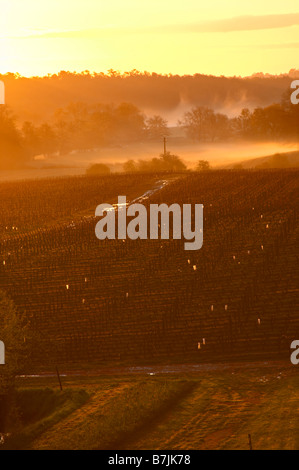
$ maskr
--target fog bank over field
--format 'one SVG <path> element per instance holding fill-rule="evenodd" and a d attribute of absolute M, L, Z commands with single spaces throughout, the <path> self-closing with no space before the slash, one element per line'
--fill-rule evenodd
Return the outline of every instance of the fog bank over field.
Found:
<path fill-rule="evenodd" d="M 207 160 L 212 168 L 278 153 L 295 151 L 298 139 L 299 107 L 292 104 L 291 97 L 292 93 L 291 82 L 298 71 L 278 76 L 259 75 L 247 78 L 233 77 L 229 78 L 199 75 L 189 76 L 170 76 L 133 72 L 122 75 L 112 71 L 108 74 L 75 74 L 64 72 L 49 77 L 27 79 L 10 74 L 4 76 L 7 104 L 0 107 L 0 171 L 33 169 L 41 171 L 43 176 L 61 170 L 65 174 L 84 173 L 87 167 L 96 163 L 109 165 L 108 171 L 117 172 L 122 171 L 124 162 L 152 160 L 164 152 L 163 138 L 167 136 L 167 151 L 179 157 L 189 169 L 194 168 L 199 160 Z M 143 171 L 149 171 L 144 163 Z"/>
<path fill-rule="evenodd" d="M 277 153 L 282 153 L 292 151 L 298 149 L 295 143 L 260 142 L 256 143 L 248 142 L 232 143 L 198 143 L 172 142 L 170 137 L 167 142 L 167 148 L 171 153 L 179 156 L 186 164 L 189 168 L 193 168 L 199 160 L 208 160 L 212 166 L 218 166 L 241 162 L 243 160 L 261 157 Z M 73 164 L 80 166 L 97 162 L 115 165 L 122 164 L 130 159 L 137 160 L 141 159 L 146 160 L 157 156 L 163 152 L 162 140 L 161 143 L 140 143 L 123 146 L 105 148 L 85 153 L 80 152 L 64 157 L 60 162 L 69 165 Z"/>
<path fill-rule="evenodd" d="M 145 142 L 98 149 L 87 151 L 74 151 L 70 154 L 58 157 L 41 157 L 32 164 L 31 168 L 13 171 L 4 171 L 0 172 L 0 181 L 30 179 L 50 177 L 71 176 L 85 174 L 87 168 L 91 165 L 97 163 L 105 163 L 110 167 L 112 172 L 118 172 L 123 170 L 122 165 L 129 160 L 149 160 L 161 154 L 163 150 L 162 142 L 151 143 Z M 199 160 L 207 160 L 214 169 L 232 164 L 236 164 L 248 160 L 278 153 L 284 153 L 297 150 L 298 146 L 294 143 L 287 143 L 263 142 L 255 143 L 249 142 L 231 143 L 196 143 L 176 142 L 170 138 L 167 143 L 167 147 L 170 152 L 179 156 L 187 166 L 188 169 L 194 169 Z"/>

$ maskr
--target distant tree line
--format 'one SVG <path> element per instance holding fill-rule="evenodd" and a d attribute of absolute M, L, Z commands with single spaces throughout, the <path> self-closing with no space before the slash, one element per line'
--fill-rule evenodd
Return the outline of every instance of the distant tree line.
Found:
<path fill-rule="evenodd" d="M 215 112 L 211 109 L 203 107 L 197 107 L 186 113 L 180 123 L 186 130 L 187 135 L 194 140 L 208 142 L 220 141 L 239 138 L 251 140 L 293 140 L 299 138 L 299 106 L 293 106 L 287 98 L 280 104 L 276 104 L 263 108 L 257 108 L 251 111 L 245 107 L 237 117 L 229 119 L 227 115 Z"/>
<path fill-rule="evenodd" d="M 219 77 L 201 74 L 187 75 L 158 74 L 134 70 L 122 73 L 116 70 L 110 70 L 106 73 L 94 73 L 87 71 L 76 73 L 62 71 L 56 74 L 39 77 L 26 78 L 16 74 L 11 74 L 0 75 L 0 80 L 4 81 L 6 89 L 7 101 L 23 122 L 28 120 L 38 124 L 44 121 L 48 121 L 58 107 L 66 108 L 73 101 L 80 101 L 92 106 L 101 103 L 107 104 L 114 103 L 129 102 L 141 109 L 151 109 L 153 113 L 162 115 L 166 112 L 180 112 L 181 107 L 203 106 L 219 110 L 231 110 L 240 109 L 240 105 L 244 107 L 264 107 L 280 101 L 282 93 L 290 87 L 291 80 L 299 77 L 299 71 L 294 69 L 282 75 L 256 74 L 249 77 Z"/>
<path fill-rule="evenodd" d="M 0 106 L 0 169 L 24 166 L 32 157 L 40 155 L 45 156 L 67 154 L 75 150 L 88 150 L 117 143 L 124 144 L 145 140 L 160 139 L 169 133 L 167 122 L 161 116 L 153 116 L 148 118 L 134 105 L 127 103 L 123 103 L 117 106 L 99 104 L 95 106 L 89 106 L 83 103 L 73 103 L 65 108 L 57 110 L 50 122 L 37 125 L 27 121 L 20 127 L 7 106 Z"/>

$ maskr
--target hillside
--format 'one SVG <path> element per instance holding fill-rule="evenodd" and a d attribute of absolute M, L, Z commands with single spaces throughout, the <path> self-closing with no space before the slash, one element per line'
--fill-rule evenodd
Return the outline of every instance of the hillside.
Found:
<path fill-rule="evenodd" d="M 40 335 L 40 342 L 35 352 L 35 362 L 43 366 L 53 363 L 131 362 L 176 361 L 209 361 L 221 358 L 263 357 L 267 358 L 288 357 L 290 344 L 299 334 L 298 305 L 298 170 L 272 171 L 220 171 L 181 174 L 149 198 L 145 203 L 204 203 L 204 244 L 201 250 L 192 252 L 183 250 L 183 240 L 115 240 L 98 241 L 94 234 L 95 220 L 92 216 L 97 205 L 103 202 L 115 202 L 118 194 L 126 194 L 130 201 L 154 186 L 156 180 L 169 179 L 168 175 L 119 175 L 100 178 L 76 177 L 0 184 L 1 256 L 0 276 L 1 288 L 7 291 L 21 311 L 25 311 L 33 330 Z"/>
<path fill-rule="evenodd" d="M 257 158 L 243 160 L 236 164 L 232 164 L 225 167 L 228 169 L 233 169 L 236 165 L 241 168 L 247 169 L 251 169 L 253 168 L 257 169 L 276 168 L 295 168 L 299 166 L 299 151 L 293 151 L 291 152 L 284 152 Z"/>

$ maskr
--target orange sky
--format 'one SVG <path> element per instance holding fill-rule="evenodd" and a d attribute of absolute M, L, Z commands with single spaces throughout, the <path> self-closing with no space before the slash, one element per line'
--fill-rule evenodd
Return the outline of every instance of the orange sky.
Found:
<path fill-rule="evenodd" d="M 220 75 L 249 75 L 256 72 L 282 73 L 298 67 L 299 31 L 299 9 L 298 0 L 252 0 L 248 2 L 233 0 L 183 0 L 152 0 L 147 2 L 139 0 L 57 0 L 0 0 L 0 73 L 17 72 L 27 76 L 54 73 L 60 70 L 80 71 L 85 70 L 104 72 L 111 68 L 123 71 L 135 69 L 167 73 L 187 74 L 200 73 Z"/>

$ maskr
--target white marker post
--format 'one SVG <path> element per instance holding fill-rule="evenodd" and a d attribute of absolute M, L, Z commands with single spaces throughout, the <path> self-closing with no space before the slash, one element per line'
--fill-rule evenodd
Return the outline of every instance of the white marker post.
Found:
<path fill-rule="evenodd" d="M 0 342 L 0 365 L 5 365 L 5 346 L 3 342 L 1 340 Z"/>

